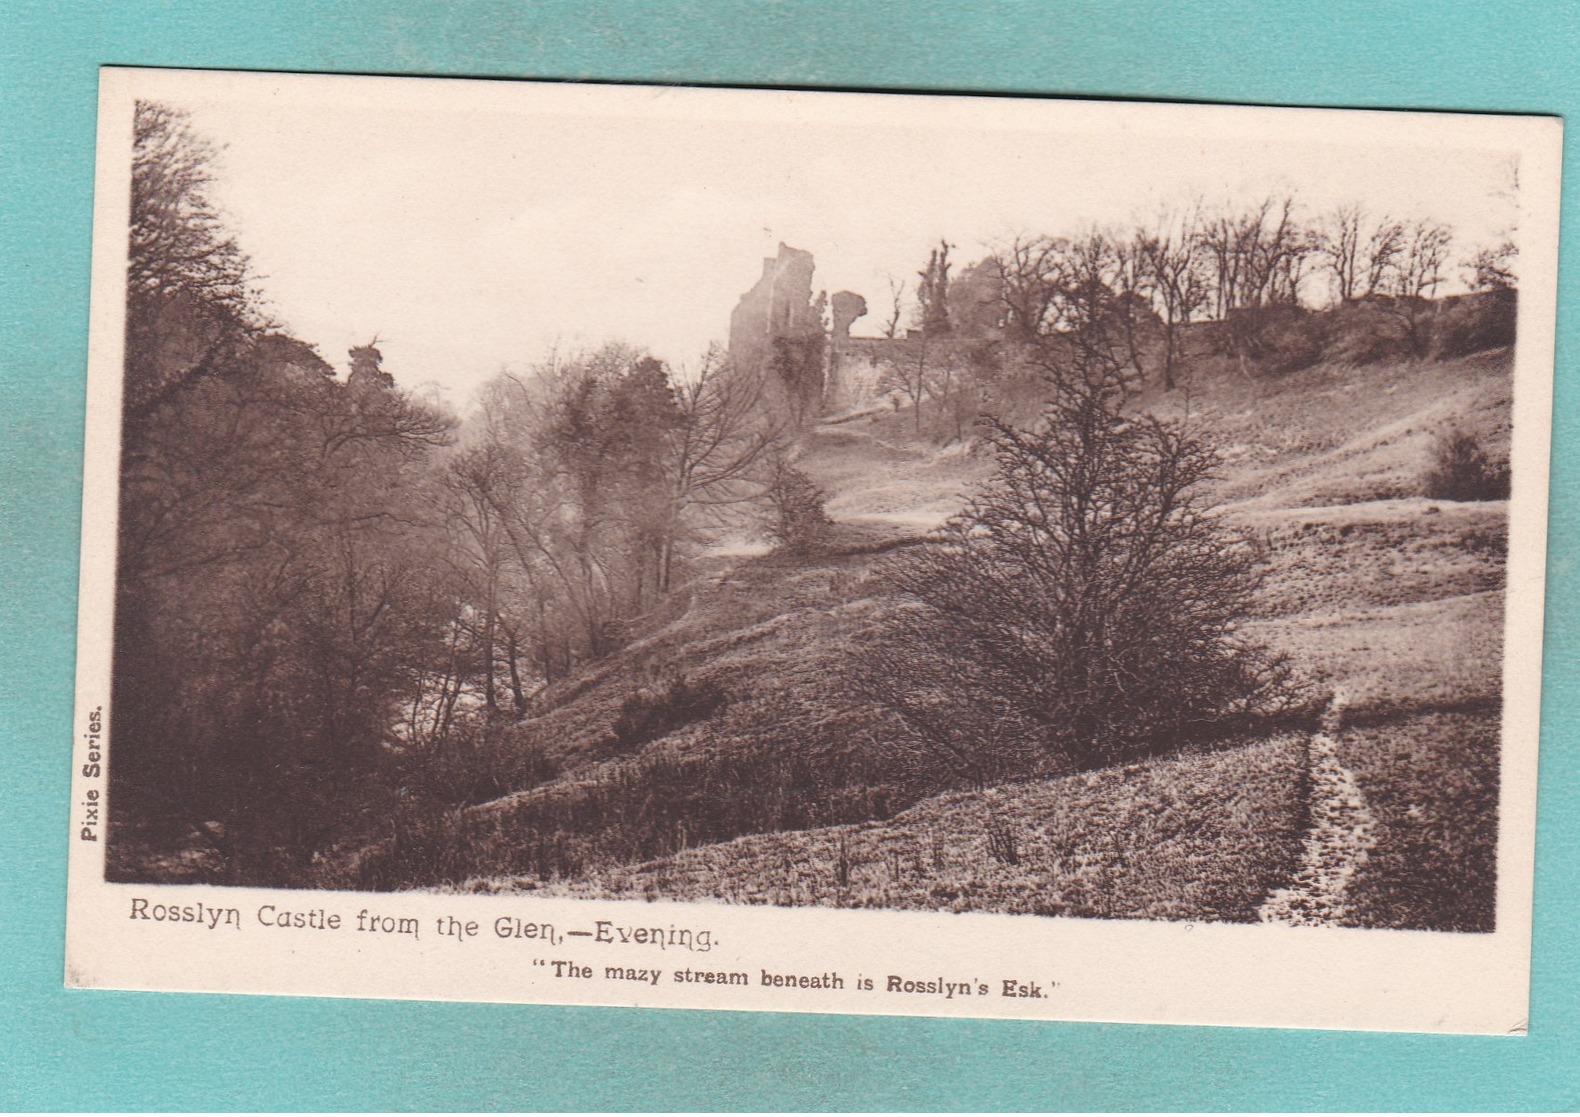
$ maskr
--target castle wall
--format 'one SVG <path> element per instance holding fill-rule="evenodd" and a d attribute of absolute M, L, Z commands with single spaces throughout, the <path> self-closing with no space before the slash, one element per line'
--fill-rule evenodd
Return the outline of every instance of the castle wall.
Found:
<path fill-rule="evenodd" d="M 737 368 L 758 372 L 766 369 L 772 357 L 774 340 L 780 338 L 800 339 L 812 334 L 821 334 L 822 328 L 812 301 L 813 256 L 808 252 L 780 244 L 777 256 L 764 258 L 762 274 L 752 288 L 744 293 L 731 313 L 729 341 L 729 352 Z"/>
<path fill-rule="evenodd" d="M 846 338 L 836 340 L 830 347 L 829 366 L 825 376 L 823 403 L 823 411 L 834 413 L 854 410 L 877 403 L 885 395 L 878 388 L 890 366 L 907 359 L 904 339 Z"/>

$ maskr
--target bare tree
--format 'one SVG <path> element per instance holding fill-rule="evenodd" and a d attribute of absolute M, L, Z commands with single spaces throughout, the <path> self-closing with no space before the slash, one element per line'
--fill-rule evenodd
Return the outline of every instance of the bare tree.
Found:
<path fill-rule="evenodd" d="M 1386 288 L 1399 262 L 1405 239 L 1405 226 L 1387 215 L 1372 218 L 1359 202 L 1351 202 L 1336 207 L 1319 220 L 1313 232 L 1313 244 L 1317 257 L 1330 276 L 1336 301 L 1343 303 L 1376 296 Z"/>
<path fill-rule="evenodd" d="M 1276 304 L 1295 304 L 1299 301 L 1301 278 L 1313 246 L 1296 219 L 1296 201 L 1293 195 L 1270 196 L 1253 205 L 1237 210 L 1226 207 L 1203 223 L 1201 238 L 1212 265 L 1217 317 L 1226 319 L 1231 311 Z"/>
<path fill-rule="evenodd" d="M 1336 299 L 1341 303 L 1352 301 L 1361 293 L 1363 263 L 1361 256 L 1363 209 L 1359 203 L 1351 202 L 1338 207 L 1325 216 L 1317 227 L 1316 236 L 1317 249 L 1322 261 L 1332 274 Z"/>
<path fill-rule="evenodd" d="M 1419 219 L 1405 228 L 1402 248 L 1400 252 L 1390 293 L 1402 298 L 1430 298 L 1443 282 L 1453 240 L 1453 230 L 1445 224 L 1428 219 Z"/>
<path fill-rule="evenodd" d="M 1069 287 L 1068 259 L 1069 243 L 1065 238 L 1021 235 L 997 252 L 1002 280 L 1002 298 L 1005 305 L 1007 329 L 1012 337 L 1022 341 L 1028 341 L 1049 330 L 1056 318 L 1062 292 Z"/>
<path fill-rule="evenodd" d="M 765 406 L 760 379 L 735 372 L 718 349 L 711 349 L 705 356 L 695 377 L 676 386 L 678 417 L 671 439 L 671 450 L 666 463 L 666 507 L 660 569 L 660 590 L 670 590 L 676 544 L 701 527 L 697 521 L 717 520 L 724 511 L 759 499 L 774 473 L 774 462 L 788 440 L 788 427 Z"/>
<path fill-rule="evenodd" d="M 1051 398 L 1041 422 L 1029 430 L 994 421 L 995 476 L 980 497 L 947 526 L 937 544 L 890 567 L 889 577 L 917 607 L 901 612 L 855 674 L 857 689 L 883 703 L 906 726 L 913 746 L 971 783 L 1034 770 L 1102 764 L 1223 732 L 1293 703 L 1289 667 L 1245 637 L 1240 628 L 1250 614 L 1259 582 L 1256 552 L 1218 519 L 1202 488 L 1217 461 L 1208 446 L 1176 424 L 1126 412 L 1125 376 L 1097 347 L 1060 345 L 1043 350 Z"/>
<path fill-rule="evenodd" d="M 460 453 L 450 461 L 445 477 L 447 522 L 459 529 L 452 533 L 454 556 L 451 560 L 467 583 L 481 617 L 479 628 L 485 714 L 490 720 L 498 713 L 496 636 L 502 607 L 502 585 L 510 555 L 503 519 L 516 466 L 506 446 L 487 441 Z"/>
<path fill-rule="evenodd" d="M 1155 316 L 1151 303 L 1153 280 L 1140 239 L 1109 232 L 1102 235 L 1108 246 L 1108 266 L 1103 282 L 1108 294 L 1106 316 L 1120 348 L 1126 367 L 1139 378 L 1145 377 L 1143 354 Z"/>
<path fill-rule="evenodd" d="M 905 350 L 883 366 L 877 384 L 878 392 L 896 395 L 908 401 L 913 409 L 913 429 L 916 434 L 921 432 L 923 407 L 930 397 L 935 371 L 929 363 L 931 347 L 926 333 L 922 332 L 920 336 L 906 343 Z"/>
<path fill-rule="evenodd" d="M 1385 216 L 1378 221 L 1367 238 L 1363 296 L 1370 299 L 1385 291 L 1399 263 L 1399 257 L 1404 248 L 1405 228 L 1403 222 Z"/>
<path fill-rule="evenodd" d="M 896 281 L 891 275 L 888 280 L 891 299 L 891 312 L 884 325 L 885 337 L 891 340 L 896 337 L 903 314 L 903 301 L 905 290 L 905 281 Z"/>
<path fill-rule="evenodd" d="M 1149 292 L 1162 317 L 1164 351 L 1163 378 L 1165 390 L 1173 391 L 1176 385 L 1175 375 L 1181 356 L 1183 330 L 1206 305 L 1210 296 L 1207 280 L 1202 272 L 1203 250 L 1193 214 L 1163 215 L 1151 229 L 1138 232 L 1137 240 Z"/>
<path fill-rule="evenodd" d="M 1445 224 L 1428 219 L 1418 219 L 1402 229 L 1402 246 L 1388 283 L 1387 293 L 1391 296 L 1389 312 L 1402 323 L 1412 351 L 1417 357 L 1425 357 L 1430 347 L 1431 324 L 1437 314 L 1437 304 L 1432 301 L 1434 293 L 1444 280 L 1453 240 L 1452 230 Z"/>
<path fill-rule="evenodd" d="M 1479 249 L 1466 263 L 1466 268 L 1469 273 L 1471 289 L 1478 291 L 1514 291 L 1518 285 L 1518 250 L 1513 241 L 1504 241 L 1496 245 Z"/>

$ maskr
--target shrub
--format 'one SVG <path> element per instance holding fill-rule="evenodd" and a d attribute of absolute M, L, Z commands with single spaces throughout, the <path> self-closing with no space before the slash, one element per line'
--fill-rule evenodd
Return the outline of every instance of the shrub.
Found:
<path fill-rule="evenodd" d="M 502 837 L 489 848 L 477 848 L 468 876 L 526 874 L 572 876 L 596 867 L 650 861 L 692 846 L 718 844 L 746 834 L 816 828 L 886 817 L 916 801 L 921 791 L 907 792 L 882 782 L 885 774 L 874 756 L 839 751 L 813 757 L 775 742 L 694 755 L 676 755 L 659 750 L 615 761 L 565 781 L 544 794 L 522 799 L 498 824 Z"/>
<path fill-rule="evenodd" d="M 769 514 L 765 530 L 768 536 L 780 549 L 791 552 L 808 552 L 821 542 L 831 523 L 824 509 L 826 496 L 804 472 L 781 460 L 775 464 L 767 495 Z"/>
<path fill-rule="evenodd" d="M 1510 345 L 1515 341 L 1517 311 L 1517 293 L 1512 289 L 1504 288 L 1447 301 L 1434 321 L 1431 340 L 1431 354 L 1438 359 L 1446 359 Z"/>
<path fill-rule="evenodd" d="M 406 752 L 390 759 L 383 780 L 397 787 L 402 801 L 424 802 L 447 807 L 469 806 L 542 784 L 559 774 L 560 765 L 546 755 L 541 745 L 519 726 L 500 733 L 480 716 L 459 718 L 445 742 Z"/>
<path fill-rule="evenodd" d="M 470 867 L 469 844 L 465 817 L 461 811 L 413 805 L 400 808 L 390 817 L 390 837 L 363 850 L 351 865 L 323 871 L 319 880 L 312 882 L 318 887 L 345 888 L 373 891 L 392 891 L 409 888 L 461 883 L 468 877 Z"/>
<path fill-rule="evenodd" d="M 655 686 L 643 687 L 625 697 L 612 731 L 620 745 L 630 748 L 658 738 L 683 726 L 707 716 L 725 704 L 726 695 L 717 684 L 709 680 L 691 682 L 683 675 L 676 675 Z"/>
<path fill-rule="evenodd" d="M 1254 362 L 1260 372 L 1277 375 L 1298 371 L 1318 363 L 1326 354 L 1326 321 L 1325 316 L 1296 305 L 1274 304 L 1232 310 L 1214 332 L 1218 352 L 1236 357 L 1245 367 Z"/>
<path fill-rule="evenodd" d="M 1412 355 L 1411 341 L 1403 322 L 1387 306 L 1385 300 L 1370 298 L 1342 304 L 1329 312 L 1330 322 L 1326 356 L 1331 360 L 1342 364 L 1363 365 L 1403 359 Z"/>
<path fill-rule="evenodd" d="M 939 543 L 892 570 L 892 579 L 914 602 L 870 648 L 852 676 L 856 687 L 900 716 L 917 747 L 951 764 L 960 778 L 976 785 L 1035 770 L 1102 765 L 1290 710 L 1297 699 L 1289 665 L 1240 636 L 1238 626 L 1250 613 L 1261 580 L 1254 548 L 1222 526 L 1201 494 L 1216 460 L 1210 449 L 1178 424 L 1125 413 L 1116 367 L 1089 359 L 1049 369 L 1055 395 L 1039 427 L 1026 431 L 995 421 L 990 437 L 997 451 L 996 472 L 983 494 L 947 527 Z"/>
<path fill-rule="evenodd" d="M 1460 501 L 1487 501 L 1508 499 L 1510 491 L 1510 473 L 1507 463 L 1496 463 L 1490 460 L 1474 437 L 1461 429 L 1454 428 L 1441 433 L 1434 443 L 1429 467 L 1424 480 L 1423 493 L 1427 498 Z"/>

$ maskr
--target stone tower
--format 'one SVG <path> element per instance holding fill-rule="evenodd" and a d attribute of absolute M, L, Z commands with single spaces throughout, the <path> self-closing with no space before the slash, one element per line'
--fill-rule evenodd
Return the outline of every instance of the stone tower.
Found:
<path fill-rule="evenodd" d="M 812 280 L 815 261 L 810 253 L 781 243 L 776 256 L 764 259 L 762 275 L 751 289 L 742 295 L 730 317 L 729 354 L 736 369 L 749 375 L 776 376 L 786 387 L 799 408 L 815 406 L 822 393 L 824 334 L 821 319 L 822 299 L 813 297 Z"/>

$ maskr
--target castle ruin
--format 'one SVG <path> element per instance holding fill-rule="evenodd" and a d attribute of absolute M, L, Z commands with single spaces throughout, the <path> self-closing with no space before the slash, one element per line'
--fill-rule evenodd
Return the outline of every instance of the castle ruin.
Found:
<path fill-rule="evenodd" d="M 830 414 L 865 408 L 889 399 L 896 367 L 930 359 L 937 360 L 968 343 L 965 337 L 926 339 L 913 329 L 898 337 L 852 336 L 853 325 L 869 311 L 862 295 L 842 290 L 829 297 L 813 290 L 814 262 L 812 253 L 780 243 L 776 256 L 764 258 L 762 274 L 754 286 L 741 296 L 730 318 L 729 354 L 734 367 L 748 374 L 767 378 L 782 385 L 800 414 Z"/>

